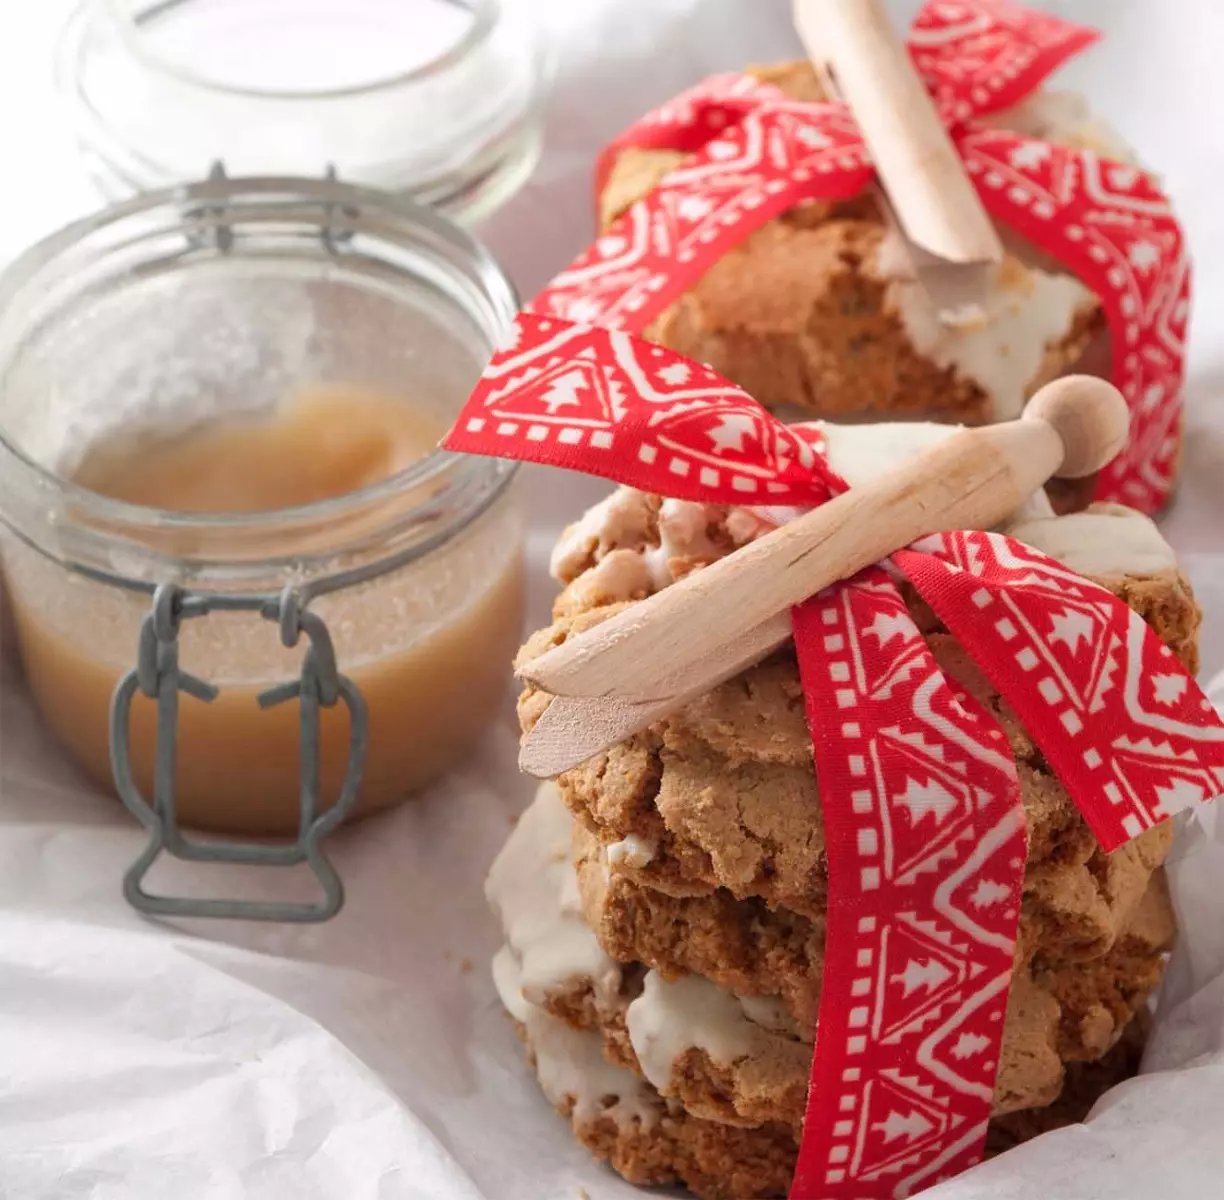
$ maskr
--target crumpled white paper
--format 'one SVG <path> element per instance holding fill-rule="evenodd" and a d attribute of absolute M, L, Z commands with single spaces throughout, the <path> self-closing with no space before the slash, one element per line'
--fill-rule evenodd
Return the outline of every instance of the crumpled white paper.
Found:
<path fill-rule="evenodd" d="M 481 895 L 484 872 L 532 790 L 513 770 L 518 736 L 508 695 L 504 717 L 465 767 L 417 803 L 340 833 L 329 847 L 348 884 L 348 906 L 334 922 L 317 927 L 145 922 L 123 904 L 118 881 L 144 840 L 122 808 L 84 783 L 32 714 L 6 637 L 0 662 L 0 1199 L 5 1200 L 573 1200 L 620 1200 L 640 1194 L 591 1160 L 539 1094 L 495 997 L 486 966 L 499 938 Z M 1111 1092 L 1087 1125 L 1050 1134 L 927 1194 L 935 1200 L 1192 1200 L 1224 1194 L 1224 897 L 1224 818 L 1213 812 L 1179 844 L 1172 878 L 1184 924 L 1143 1077 Z M 1205 29 L 1220 27 L 1213 0 L 1181 0 L 1175 18 L 1160 0 L 1064 0 L 1045 7 L 1111 29 L 1106 45 L 1067 72 L 1154 159 L 1180 202 L 1198 258 L 1197 324 L 1183 490 L 1165 523 L 1208 613 L 1202 644 L 1208 673 L 1224 668 L 1224 538 L 1219 521 L 1224 462 L 1224 409 L 1211 405 L 1221 377 L 1219 325 L 1224 243 L 1217 216 L 1221 164 L 1209 135 L 1224 115 L 1224 88 Z M 589 171 L 596 148 L 644 109 L 710 72 L 795 53 L 786 5 L 723 0 L 512 0 L 533 7 L 558 30 L 560 74 L 547 154 L 532 184 L 485 232 L 528 296 L 583 245 L 591 230 Z M 554 533 L 607 485 L 538 469 L 523 472 L 533 513 L 531 622 L 544 621 L 553 594 L 543 568 Z M 174 866 L 155 871 L 153 887 L 283 896 L 303 881 L 221 868 Z"/>

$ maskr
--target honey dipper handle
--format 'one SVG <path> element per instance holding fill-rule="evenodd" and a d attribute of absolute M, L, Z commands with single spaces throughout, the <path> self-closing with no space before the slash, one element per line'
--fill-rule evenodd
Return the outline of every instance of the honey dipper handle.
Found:
<path fill-rule="evenodd" d="M 814 63 L 852 110 L 879 173 L 885 193 L 908 240 L 921 251 L 952 264 L 1000 263 L 1004 255 L 1000 239 L 965 171 L 964 166 L 900 38 L 896 34 L 880 0 L 793 0 L 793 15 L 797 31 Z"/>
<path fill-rule="evenodd" d="M 519 676 L 556 696 L 616 697 L 653 707 L 682 702 L 705 686 L 727 677 L 712 647 L 727 646 L 806 598 L 928 534 L 959 529 L 989 529 L 1005 518 L 1054 474 L 1088 474 L 1108 462 L 1124 442 L 1128 416 L 1125 400 L 1111 385 L 1093 377 L 1070 376 L 1042 388 L 1019 421 L 958 432 L 871 485 L 848 492 L 631 607 L 584 634 L 521 666 Z"/>

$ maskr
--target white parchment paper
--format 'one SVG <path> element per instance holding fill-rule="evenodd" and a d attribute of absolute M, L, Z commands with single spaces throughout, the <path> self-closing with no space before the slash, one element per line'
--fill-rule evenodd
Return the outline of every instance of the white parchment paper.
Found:
<path fill-rule="evenodd" d="M 539 1095 L 486 972 L 498 935 L 482 901 L 483 873 L 532 789 L 513 772 L 517 736 L 508 689 L 505 715 L 467 765 L 416 804 L 342 832 L 330 845 L 349 888 L 345 912 L 324 927 L 145 922 L 123 904 L 118 881 L 144 839 L 117 803 L 87 786 L 37 722 L 6 639 L 0 657 L 0 1200 L 420 1200 L 614 1200 L 639 1194 L 589 1158 Z M 1218 225 L 1224 76 L 1215 62 L 1224 22 L 1215 0 L 1066 0 L 1046 7 L 1108 28 L 1107 44 L 1066 72 L 1157 165 L 1178 200 L 1198 256 L 1198 296 L 1184 485 L 1166 524 L 1207 611 L 1202 648 L 1208 675 L 1224 667 L 1224 409 L 1220 405 L 1224 230 Z M 1172 877 L 1184 924 L 1143 1077 L 1111 1092 L 1087 1125 L 1053 1133 L 928 1194 L 935 1200 L 1196 1200 L 1224 1192 L 1224 819 L 1213 813 L 1182 839 Z M 531 5 L 556 33 L 560 73 L 546 156 L 529 188 L 485 232 L 528 295 L 590 236 L 589 172 L 595 150 L 638 113 L 709 72 L 795 53 L 783 0 L 513 0 Z M 553 590 L 542 567 L 554 533 L 604 485 L 531 469 L 524 484 L 533 511 L 531 622 L 544 620 Z M 79 203 L 62 166 L 70 160 L 49 126 L 37 144 L 36 169 L 0 203 L 5 237 L 39 234 L 52 192 L 57 220 Z M 161 868 L 151 883 L 168 889 L 284 896 L 302 892 L 305 881 L 217 868 Z M 9 38 L 10 73 L 23 89 L 0 97 L 32 110 L 30 52 Z M 35 145 L 25 125 L 0 132 L 0 147 Z"/>

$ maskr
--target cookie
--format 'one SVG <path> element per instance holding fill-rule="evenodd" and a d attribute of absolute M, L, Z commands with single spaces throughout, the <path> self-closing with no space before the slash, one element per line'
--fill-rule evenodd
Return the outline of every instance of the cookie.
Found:
<path fill-rule="evenodd" d="M 786 1195 L 795 1168 L 797 1145 L 793 1131 L 786 1125 L 764 1125 L 749 1128 L 695 1117 L 675 1102 L 669 1103 L 631 1070 L 606 1062 L 600 1034 L 573 1028 L 525 1000 L 517 987 L 513 958 L 504 953 L 496 958 L 494 976 L 503 1002 L 516 1023 L 543 1094 L 570 1123 L 576 1138 L 598 1159 L 607 1162 L 628 1181 L 641 1186 L 683 1184 L 703 1200 L 765 1200 Z"/>
<path fill-rule="evenodd" d="M 608 857 L 608 885 L 586 871 L 587 916 L 613 954 L 674 974 L 693 970 L 744 994 L 783 995 L 801 1021 L 812 1022 L 811 998 L 818 990 L 827 884 L 823 834 L 802 693 L 793 656 L 784 653 L 746 672 L 654 726 L 559 778 L 562 793 Z M 980 671 L 920 604 L 913 612 L 940 662 L 1000 721 L 1015 754 L 1029 830 L 1029 856 L 1023 927 L 1028 942 L 1041 946 L 1047 962 L 1097 958 L 1111 947 L 1165 855 L 1172 832 L 1162 825 L 1109 857 L 1103 854 L 1035 744 Z M 664 500 L 621 487 L 564 533 L 553 558 L 553 571 L 566 586 L 557 607 L 566 614 L 530 641 L 520 657 L 528 658 L 633 602 L 616 581 L 647 595 L 759 534 L 760 514 Z M 1117 505 L 1066 516 L 1029 515 L 1011 523 L 1010 532 L 1093 577 L 1133 607 L 1192 669 L 1195 663 L 1199 610 L 1170 550 L 1151 521 Z M 875 446 L 830 439 L 830 453 L 849 476 L 901 451 L 905 436 L 893 427 L 874 427 Z M 521 703 L 524 725 L 528 728 L 549 699 L 529 690 Z M 601 576 L 598 603 L 583 587 Z M 940 435 L 923 430 L 916 443 Z"/>
<path fill-rule="evenodd" d="M 519 1014 L 518 1027 L 544 1095 L 571 1125 L 576 1138 L 596 1158 L 609 1164 L 628 1181 L 643 1187 L 682 1184 L 702 1200 L 780 1200 L 788 1194 L 799 1146 L 794 1133 L 785 1123 L 746 1127 L 695 1117 L 678 1104 L 668 1102 L 630 1070 L 606 1063 L 598 1034 L 573 1029 L 542 1011 L 515 999 L 509 972 L 501 971 L 501 989 L 509 1011 Z M 987 1154 L 998 1153 L 1043 1132 L 1081 1119 L 1107 1089 L 1136 1073 L 1146 1025 L 1140 1016 L 1114 1051 L 1099 1063 L 1073 1065 L 1066 1096 L 1041 1109 L 1020 1111 L 991 1120 L 987 1137 Z"/>
<path fill-rule="evenodd" d="M 869 195 L 846 203 L 806 202 L 769 222 L 727 253 L 650 325 L 646 336 L 715 368 L 768 406 L 842 417 L 857 415 L 935 416 L 972 423 L 1013 418 L 1036 387 L 1071 368 L 1088 369 L 1092 359 L 1108 362 L 1107 336 L 1100 302 L 1075 278 L 1014 234 L 1003 232 L 1008 254 L 986 299 L 984 318 L 967 328 L 950 329 L 940 322 L 924 291 L 912 280 L 904 254 Z M 1130 150 L 1070 93 L 1043 92 L 990 120 L 998 126 L 1065 145 L 1096 150 L 1113 159 L 1133 160 Z M 598 202 L 604 228 L 685 159 L 674 151 L 626 147 L 615 157 Z M 812 68 L 805 63 L 751 69 L 747 72 L 798 100 L 823 99 Z"/>
<path fill-rule="evenodd" d="M 801 1131 L 812 1054 L 811 1033 L 816 1021 L 799 1021 L 779 996 L 739 994 L 699 974 L 648 970 L 607 956 L 577 910 L 565 861 L 571 819 L 553 786 L 545 784 L 490 872 L 490 898 L 500 915 L 519 990 L 547 1013 L 576 1029 L 600 1034 L 607 1061 L 630 1069 L 694 1116 L 747 1127 L 780 1122 Z M 1040 976 L 1022 960 L 1013 981 L 996 1087 L 995 1115 L 1047 1104 L 1060 1093 L 1064 1058 L 1100 1057 L 1116 1039 L 1113 1030 L 1103 1044 L 1060 1053 L 1070 1031 L 1099 1027 L 1100 1014 L 1108 1009 L 1120 1031 L 1160 977 L 1160 954 L 1170 918 L 1167 897 L 1159 890 L 1133 935 L 1121 939 L 1113 958 L 1086 975 L 1076 963 L 1056 970 L 1043 960 Z M 550 945 L 552 952 L 542 974 L 540 945 Z"/>
<path fill-rule="evenodd" d="M 634 878 L 677 898 L 723 887 L 739 900 L 754 898 L 817 921 L 825 909 L 827 871 L 819 795 L 794 652 L 784 651 L 559 778 L 567 804 L 606 845 L 634 845 Z M 528 641 L 519 660 L 528 660 L 677 578 L 714 560 L 762 532 L 758 513 L 664 500 L 621 488 L 563 535 L 552 563 L 565 585 L 554 624 Z M 915 615 L 937 659 L 1001 721 L 1016 758 L 1030 840 L 1031 894 L 1067 946 L 1095 955 L 1116 931 L 1109 895 L 1101 900 L 1095 878 L 1104 872 L 1094 841 L 1073 803 L 1013 713 L 930 612 L 915 604 Z M 1102 504 L 1082 513 L 1020 520 L 1009 531 L 1105 586 L 1136 609 L 1190 669 L 1195 667 L 1199 609 L 1171 551 L 1149 519 L 1119 506 Z M 1123 864 L 1148 872 L 1162 858 L 1167 831 L 1152 834 L 1107 869 L 1120 878 Z M 519 705 L 523 727 L 530 730 L 549 698 L 528 688 Z M 1141 883 L 1129 893 L 1135 903 L 1143 890 Z M 1062 868 L 1081 867 L 1075 881 Z M 618 582 L 633 586 L 631 594 L 616 590 Z"/>
<path fill-rule="evenodd" d="M 1138 1073 L 1151 1022 L 1150 1014 L 1146 1008 L 1140 1008 L 1113 1047 L 1100 1060 L 1072 1062 L 1068 1065 L 1064 1087 L 1058 1098 L 1046 1107 L 1012 1113 L 991 1122 L 987 1139 L 987 1155 L 995 1155 L 1048 1131 L 1084 1121 L 1097 1102 L 1109 1089 Z"/>
<path fill-rule="evenodd" d="M 670 978 L 697 972 L 740 995 L 778 996 L 801 1028 L 815 1024 L 823 969 L 825 922 L 823 912 L 814 919 L 784 908 L 771 908 L 760 899 L 738 900 L 724 888 L 678 897 L 641 883 L 631 869 L 610 863 L 606 847 L 580 822 L 575 833 L 575 859 L 584 919 L 610 957 L 642 963 Z M 1090 862 L 1096 869 L 1081 863 L 1042 873 L 1040 895 L 1026 894 L 1021 914 L 1020 937 L 1023 965 L 1040 952 L 1042 966 L 1050 971 L 1077 970 L 1108 953 L 1134 919 L 1168 846 L 1170 832 L 1162 825 L 1109 857 L 1097 850 Z"/>
<path fill-rule="evenodd" d="M 588 986 L 553 959 L 549 971 L 583 998 L 555 1006 L 569 1017 L 526 999 L 522 963 L 535 955 L 537 995 L 541 983 L 539 949 L 548 939 L 538 902 L 516 909 L 506 901 L 521 891 L 541 896 L 534 880 L 519 875 L 535 869 L 563 887 L 565 809 L 546 786 L 512 837 L 510 854 L 503 853 L 489 891 L 507 921 L 510 941 L 494 959 L 494 978 L 503 1003 L 517 1025 L 545 1096 L 570 1123 L 577 1139 L 631 1182 L 643 1185 L 684 1184 L 702 1198 L 784 1197 L 794 1170 L 811 1049 L 777 1004 L 750 1004 L 695 976 L 670 984 L 655 973 L 624 972 L 635 997 L 625 1006 L 622 986 L 608 988 L 608 964 L 602 964 L 603 985 Z M 1003 1084 L 1008 1075 L 1022 1085 L 1024 1096 L 1043 1095 L 1031 1083 L 1055 1070 L 1061 1082 L 1061 1065 L 1050 1049 L 1050 997 L 1023 974 L 1014 982 L 990 1144 L 999 1149 L 1049 1127 L 1061 1112 L 1058 1082 L 1044 1085 L 1045 1108 L 1015 1110 L 1020 1098 Z M 1102 1065 L 1073 1064 L 1065 1106 L 1069 1120 L 1081 1112 L 1094 1082 L 1094 1096 L 1121 1077 L 1117 1062 L 1108 1057 Z M 557 894 L 552 932 L 582 963 L 598 962 L 596 949 L 573 946 L 573 901 Z M 1133 1054 L 1121 1062 L 1133 1069 Z"/>
<path fill-rule="evenodd" d="M 1057 1052 L 1065 1062 L 1096 1062 L 1110 1051 L 1159 984 L 1163 974 L 1166 953 L 1172 946 L 1176 931 L 1175 917 L 1163 871 L 1157 872 L 1107 954 L 1074 963 L 1072 968 L 1053 962 L 1043 953 L 1036 956 L 1031 969 L 1036 983 L 1056 1000 L 1061 1010 Z"/>

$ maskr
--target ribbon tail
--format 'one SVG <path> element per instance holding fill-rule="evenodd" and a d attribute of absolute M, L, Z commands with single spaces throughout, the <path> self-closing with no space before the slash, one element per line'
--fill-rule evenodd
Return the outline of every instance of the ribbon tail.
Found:
<path fill-rule="evenodd" d="M 954 139 L 988 213 L 1063 265 L 1085 286 L 1077 311 L 1098 298 L 1107 322 L 1112 360 L 1109 377 L 1126 398 L 1131 414 L 1131 432 L 1124 451 L 1100 473 L 1097 498 L 1120 501 L 1151 515 L 1167 502 L 1176 474 L 1182 422 L 1186 338 L 1190 309 L 1191 272 L 1183 231 L 1156 181 L 1137 165 L 1105 159 L 1092 150 L 1073 148 L 972 124 L 957 132 Z M 1094 335 L 1088 326 L 1082 336 Z"/>
<path fill-rule="evenodd" d="M 825 964 L 809 1099 L 791 1200 L 870 1200 L 907 1196 L 980 1161 L 991 1104 L 1008 1000 L 1026 852 L 1018 783 L 1003 735 L 985 711 L 945 677 L 888 575 L 875 567 L 793 609 L 794 634 L 821 791 L 829 876 Z"/>
<path fill-rule="evenodd" d="M 822 452 L 823 436 L 814 426 L 788 426 L 771 415 L 742 390 L 703 365 L 624 333 L 520 312 L 501 349 L 492 357 L 455 423 L 442 442 L 443 449 L 543 464 L 603 477 L 631 487 L 677 499 L 714 504 L 819 505 L 846 486 L 830 469 Z"/>
<path fill-rule="evenodd" d="M 991 533 L 959 532 L 927 538 L 892 558 L 1014 711 L 1041 750 L 1104 849 L 1111 851 L 1177 812 L 1224 793 L 1224 723 L 1181 664 L 1143 619 L 1106 589 L 1015 540 Z"/>
<path fill-rule="evenodd" d="M 1039 88 L 1057 69 L 1101 38 L 1097 30 L 1003 0 L 960 0 L 954 5 L 936 2 L 925 4 L 912 25 L 907 45 L 916 68 L 942 111 L 953 121 L 1013 107 Z"/>

